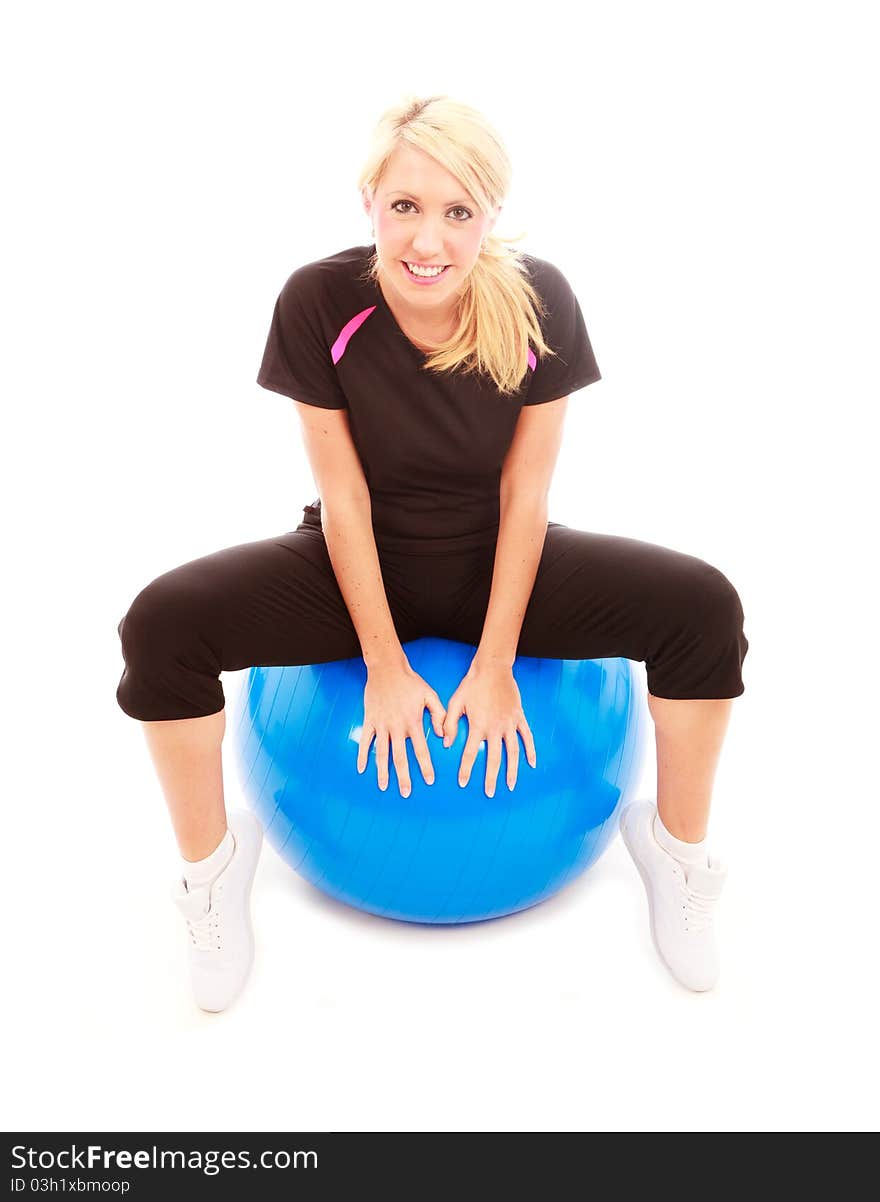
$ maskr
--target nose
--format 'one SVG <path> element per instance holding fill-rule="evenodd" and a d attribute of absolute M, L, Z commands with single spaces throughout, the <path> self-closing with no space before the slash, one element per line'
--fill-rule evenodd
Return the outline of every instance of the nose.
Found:
<path fill-rule="evenodd" d="M 427 220 L 419 226 L 412 238 L 413 249 L 418 252 L 419 256 L 427 261 L 442 257 L 442 250 L 444 242 L 442 230 Z"/>

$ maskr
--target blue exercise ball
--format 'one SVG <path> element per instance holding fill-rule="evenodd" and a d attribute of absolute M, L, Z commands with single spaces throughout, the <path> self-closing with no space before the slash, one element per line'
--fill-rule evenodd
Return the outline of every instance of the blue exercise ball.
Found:
<path fill-rule="evenodd" d="M 451 924 L 494 918 L 534 906 L 563 888 L 597 860 L 616 833 L 620 813 L 638 783 L 644 754 L 645 702 L 631 662 L 625 659 L 569 660 L 517 657 L 513 670 L 536 747 L 537 767 L 528 765 L 522 738 L 515 790 L 507 789 L 504 744 L 494 798 L 485 796 L 487 742 L 482 741 L 467 786 L 459 786 L 457 776 L 468 733 L 467 715 L 461 715 L 455 744 L 445 749 L 425 709 L 423 723 L 436 781 L 427 786 L 408 739 L 406 746 L 413 792 L 402 798 L 390 753 L 388 790 L 378 789 L 374 740 L 364 774 L 356 772 L 367 670 L 362 657 L 310 665 L 251 667 L 240 693 L 233 737 L 243 792 L 276 852 L 300 875 L 328 895 L 369 913 L 409 922 Z M 421 638 L 404 645 L 408 661 L 447 704 L 471 664 L 475 646 L 437 638 Z"/>

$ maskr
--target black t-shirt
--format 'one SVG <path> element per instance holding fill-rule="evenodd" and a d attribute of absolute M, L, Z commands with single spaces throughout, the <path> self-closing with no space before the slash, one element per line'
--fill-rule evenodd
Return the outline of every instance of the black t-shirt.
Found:
<path fill-rule="evenodd" d="M 521 406 L 547 402 L 565 396 L 601 378 L 578 301 L 561 271 L 548 261 L 523 255 L 533 285 L 548 307 L 548 317 L 542 321 L 542 336 L 560 357 L 538 360 L 530 347 L 528 370 L 516 395 L 502 396 L 490 376 L 475 372 L 431 373 L 422 367 L 429 357 L 404 335 L 376 282 L 361 280 L 375 245 L 353 247 L 297 268 L 287 279 L 276 302 L 257 382 L 265 388 L 318 408 L 348 409 L 349 424 L 371 495 L 373 529 L 378 549 L 416 553 L 463 550 L 495 543 L 498 531 L 500 475 Z M 303 509 L 320 521 L 320 500 Z"/>

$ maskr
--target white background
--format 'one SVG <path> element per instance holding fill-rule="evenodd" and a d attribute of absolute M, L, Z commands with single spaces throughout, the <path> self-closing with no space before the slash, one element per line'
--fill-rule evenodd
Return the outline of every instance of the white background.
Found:
<path fill-rule="evenodd" d="M 3 1127 L 24 1130 L 815 1130 L 877 1127 L 875 650 L 877 308 L 876 59 L 867 3 L 768 3 L 551 3 L 319 7 L 277 3 L 29 4 L 5 19 L 1 75 L 7 121 L 3 291 L 5 632 Z M 181 920 L 169 898 L 178 852 L 140 727 L 114 701 L 122 661 L 116 626 L 137 592 L 162 571 L 217 549 L 293 529 L 315 494 L 292 402 L 254 383 L 275 298 L 295 266 L 372 239 L 355 182 L 373 122 L 405 92 L 445 92 L 481 109 L 498 128 L 516 168 L 498 230 L 563 269 L 579 299 L 604 379 L 573 397 L 551 499 L 553 520 L 652 541 L 706 558 L 738 587 L 751 646 L 713 794 L 710 844 L 731 866 L 720 917 L 723 978 L 712 994 L 690 995 L 667 975 L 651 947 L 643 888 L 620 841 L 579 881 L 539 908 L 495 923 L 441 931 L 383 921 L 331 902 L 294 875 L 266 844 L 253 895 L 259 958 L 245 994 L 225 1015 L 198 1012 L 189 995 Z M 226 803 L 242 804 L 230 762 Z M 244 673 L 223 676 L 229 702 Z"/>

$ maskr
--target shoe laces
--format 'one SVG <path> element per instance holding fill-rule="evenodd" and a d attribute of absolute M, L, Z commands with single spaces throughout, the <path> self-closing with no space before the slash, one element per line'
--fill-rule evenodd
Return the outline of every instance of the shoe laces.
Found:
<path fill-rule="evenodd" d="M 686 934 L 701 934 L 710 928 L 712 924 L 716 898 L 702 893 L 697 889 L 688 884 L 684 871 L 679 863 L 675 863 L 675 872 L 679 879 L 682 902 L 682 915 Z"/>
<path fill-rule="evenodd" d="M 215 952 L 221 950 L 221 928 L 215 900 L 217 890 L 210 897 L 208 909 L 204 915 L 197 919 L 187 917 L 186 922 L 192 944 L 198 950 L 208 952 Z"/>

